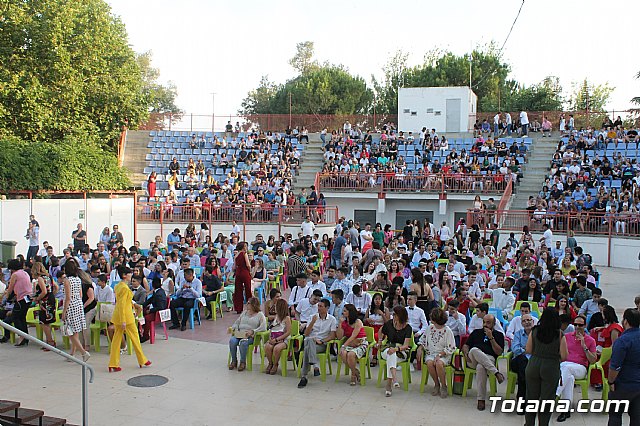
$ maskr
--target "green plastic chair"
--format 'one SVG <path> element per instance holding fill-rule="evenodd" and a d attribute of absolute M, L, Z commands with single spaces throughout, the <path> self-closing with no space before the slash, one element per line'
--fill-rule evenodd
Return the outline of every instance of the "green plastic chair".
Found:
<path fill-rule="evenodd" d="M 288 373 L 287 368 L 287 362 L 290 353 L 292 356 L 293 369 L 297 371 L 295 356 L 293 356 L 294 346 L 294 342 L 298 340 L 300 347 L 303 338 L 300 334 L 300 324 L 298 320 L 291 320 L 291 334 L 289 339 L 287 348 L 281 352 L 280 357 L 279 365 L 281 369 L 281 373 L 283 377 L 287 377 Z M 260 371 L 263 372 L 264 368 L 265 353 L 264 346 L 268 341 L 270 337 L 270 331 L 256 333 L 256 337 L 254 340 L 254 345 L 256 345 L 256 340 L 260 339 L 259 345 L 261 358 Z"/>
<path fill-rule="evenodd" d="M 372 379 L 370 363 L 369 362 L 372 349 L 375 342 L 375 332 L 373 328 L 374 327 L 364 326 L 366 334 L 366 339 L 368 343 L 368 347 L 366 353 L 362 358 L 358 359 L 360 374 L 360 382 L 361 386 L 365 386 L 366 382 L 366 378 Z M 341 372 L 342 360 L 340 356 L 338 356 L 338 365 L 336 371 L 336 382 L 338 382 L 340 378 Z M 347 375 L 349 370 L 348 365 L 345 364 L 345 369 L 344 374 Z M 339 349 L 343 343 L 349 337 L 340 340 Z"/>
<path fill-rule="evenodd" d="M 606 401 L 608 398 L 609 389 L 610 387 L 606 378 L 603 366 L 611 358 L 612 348 L 608 347 L 609 348 L 603 348 L 600 358 L 596 363 L 589 365 L 588 372 L 584 379 L 575 380 L 575 384 L 580 386 L 581 388 L 582 399 L 589 399 L 588 395 L 588 391 L 590 384 L 591 373 L 595 370 L 600 371 L 603 383 L 602 394 L 602 399 Z"/>
<path fill-rule="evenodd" d="M 466 361 L 466 357 L 462 356 L 463 369 L 465 376 L 464 380 L 462 397 L 466 397 L 467 393 L 467 390 L 471 388 L 473 381 L 474 376 L 477 372 L 475 368 L 468 367 Z M 490 389 L 490 396 L 495 396 L 497 392 L 497 381 L 495 375 L 489 375 Z M 498 366 L 497 363 L 498 358 L 496 361 L 496 367 Z"/>
<path fill-rule="evenodd" d="M 221 292 L 216 294 L 216 299 L 209 302 L 209 307 L 210 311 L 212 314 L 213 321 L 217 321 L 217 312 L 219 309 L 221 318 L 222 320 L 223 316 L 223 310 L 222 306 L 221 295 L 224 294 L 225 300 L 224 300 L 226 303 L 226 293 L 227 292 L 223 291 Z"/>
<path fill-rule="evenodd" d="M 26 321 L 29 326 L 35 326 L 37 338 L 42 341 L 43 339 L 43 330 L 38 318 L 36 318 L 36 314 L 40 309 L 38 306 L 29 308 L 27 312 Z"/>
<path fill-rule="evenodd" d="M 333 345 L 337 345 L 338 349 L 341 345 L 341 343 L 337 338 L 328 342 L 327 343 L 326 351 L 317 354 L 318 360 L 318 366 L 320 370 L 321 381 L 324 382 L 326 381 L 327 371 L 327 364 L 328 366 L 329 374 L 333 374 L 333 372 L 330 353 L 330 349 Z M 301 376 L 301 368 L 303 363 L 304 353 L 304 349 L 300 351 L 298 360 L 297 371 L 297 375 L 299 379 Z"/>
<path fill-rule="evenodd" d="M 411 382 L 411 365 L 410 363 L 411 355 L 417 348 L 415 342 L 413 332 L 411 338 L 411 346 L 408 357 L 405 361 L 398 362 L 398 366 L 401 370 L 403 385 L 403 389 L 408 392 L 408 387 Z M 383 379 L 387 380 L 386 364 L 388 363 L 382 357 L 382 351 L 378 351 L 378 359 L 379 367 L 377 387 L 381 387 Z M 382 343 L 386 342 L 386 338 Z"/>
<path fill-rule="evenodd" d="M 60 329 L 62 326 L 62 322 L 61 317 L 62 313 L 62 309 L 58 309 L 57 311 L 56 309 L 56 320 L 54 323 L 50 324 L 51 327 L 53 340 L 56 341 L 56 335 L 55 331 L 56 329 Z M 70 349 L 70 342 L 68 336 L 63 336 L 63 343 L 66 350 Z"/>
<path fill-rule="evenodd" d="M 445 366 L 445 370 L 447 386 L 448 395 L 451 396 L 453 395 L 453 377 L 454 369 L 451 363 L 449 365 Z M 429 375 L 427 364 L 422 359 L 422 371 L 420 385 L 420 393 L 424 393 L 426 385 L 428 381 Z M 452 355 L 452 358 L 460 354 L 459 350 L 457 348 Z"/>
<path fill-rule="evenodd" d="M 511 370 L 510 364 L 513 357 L 513 352 L 508 352 L 507 356 L 503 355 L 498 358 L 506 359 L 507 363 L 507 384 L 506 388 L 505 399 L 510 399 L 512 394 L 515 393 L 515 389 L 517 382 L 517 374 Z"/>
<path fill-rule="evenodd" d="M 540 317 L 541 313 L 542 313 L 537 302 L 519 300 L 521 301 L 516 301 L 516 303 L 512 312 L 512 316 L 515 316 L 515 312 L 519 310 L 522 303 L 527 302 L 531 306 L 531 310 L 532 312 L 536 312 L 538 313 L 538 317 Z"/>

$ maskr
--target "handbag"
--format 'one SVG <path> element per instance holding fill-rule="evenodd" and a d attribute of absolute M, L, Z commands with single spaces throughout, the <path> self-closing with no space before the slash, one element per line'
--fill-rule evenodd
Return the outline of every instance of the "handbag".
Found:
<path fill-rule="evenodd" d="M 110 322 L 112 318 L 115 308 L 115 304 L 105 303 L 100 305 L 100 308 L 97 317 L 98 317 L 98 321 L 103 322 Z"/>
<path fill-rule="evenodd" d="M 61 331 L 63 336 L 71 336 L 74 334 L 73 330 L 71 326 L 68 322 L 64 321 L 62 321 Z"/>
<path fill-rule="evenodd" d="M 233 332 L 233 336 L 239 339 L 246 339 L 248 331 L 246 330 L 234 330 Z"/>

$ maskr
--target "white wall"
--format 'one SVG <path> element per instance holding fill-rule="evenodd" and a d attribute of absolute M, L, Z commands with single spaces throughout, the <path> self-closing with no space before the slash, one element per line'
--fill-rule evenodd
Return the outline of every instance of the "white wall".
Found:
<path fill-rule="evenodd" d="M 477 96 L 467 87 L 422 87 L 420 88 L 400 88 L 398 96 L 398 126 L 399 130 L 407 132 L 411 131 L 415 133 L 420 131 L 423 127 L 434 128 L 439 132 L 465 132 L 472 128 L 477 110 Z M 446 99 L 460 99 L 459 130 L 446 129 Z M 410 113 L 415 111 L 416 115 Z"/>
<path fill-rule="evenodd" d="M 88 242 L 90 246 L 95 247 L 102 229 L 107 226 L 111 227 L 115 224 L 119 225 L 119 230 L 123 234 L 126 246 L 133 245 L 134 229 L 134 200 L 132 196 L 125 198 L 103 199 L 90 198 L 86 199 L 58 199 L 0 200 L 0 240 L 12 240 L 18 242 L 16 249 L 16 254 L 26 254 L 28 247 L 28 242 L 25 238 L 29 215 L 34 214 L 40 225 L 40 243 L 47 240 L 55 249 L 57 254 L 61 254 L 63 248 L 72 242 L 71 234 L 76 228 L 78 223 L 82 223 L 84 228 L 88 235 Z M 84 218 L 79 218 L 84 210 Z"/>

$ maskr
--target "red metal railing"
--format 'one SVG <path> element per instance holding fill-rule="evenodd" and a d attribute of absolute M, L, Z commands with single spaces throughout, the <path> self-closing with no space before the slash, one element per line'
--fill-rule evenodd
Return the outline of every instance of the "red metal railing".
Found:
<path fill-rule="evenodd" d="M 512 232 L 521 232 L 524 226 L 528 226 L 531 232 L 540 232 L 544 223 L 549 225 L 553 232 L 565 233 L 570 230 L 577 234 L 585 234 L 615 236 L 625 236 L 636 237 L 640 236 L 640 214 L 635 214 L 583 212 L 566 212 L 538 213 L 526 210 L 498 210 L 494 212 L 477 212 L 471 209 L 467 212 L 467 221 L 469 225 L 477 224 L 481 228 L 489 229 L 495 216 L 501 231 Z"/>
<path fill-rule="evenodd" d="M 511 191 L 511 175 L 495 174 L 446 174 L 440 173 L 436 174 L 410 173 L 406 174 L 388 173 L 319 173 L 316 178 L 320 191 L 346 191 L 350 190 L 379 193 L 394 192 L 420 192 L 443 193 L 463 193 L 502 194 L 508 191 L 510 197 Z"/>
<path fill-rule="evenodd" d="M 149 223 L 181 223 L 194 222 L 217 223 L 228 223 L 234 220 L 242 224 L 275 223 L 288 225 L 301 223 L 308 216 L 317 224 L 327 224 L 336 225 L 338 217 L 338 208 L 334 206 L 279 206 L 267 203 L 261 204 L 244 204 L 228 206 L 203 206 L 191 204 L 178 204 L 154 202 L 137 203 L 136 217 L 138 222 Z"/>

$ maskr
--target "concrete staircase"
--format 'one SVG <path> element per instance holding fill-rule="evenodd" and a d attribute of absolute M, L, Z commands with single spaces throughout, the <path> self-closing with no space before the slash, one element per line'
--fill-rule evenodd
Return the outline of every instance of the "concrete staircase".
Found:
<path fill-rule="evenodd" d="M 141 187 L 143 181 L 147 180 L 148 177 L 143 172 L 145 165 L 145 155 L 151 152 L 147 146 L 150 140 L 149 131 L 134 131 L 128 130 L 124 148 L 124 161 L 123 166 L 127 169 L 129 177 L 134 187 L 139 188 Z"/>
<path fill-rule="evenodd" d="M 522 210 L 526 209 L 529 196 L 537 196 L 541 189 L 550 167 L 550 162 L 556 150 L 558 140 L 554 138 L 545 138 L 535 135 L 528 156 L 528 163 L 524 166 L 523 171 L 524 176 L 521 180 L 516 193 L 512 198 L 511 207 L 512 210 Z"/>
<path fill-rule="evenodd" d="M 309 134 L 309 143 L 305 145 L 305 148 L 301 157 L 301 166 L 297 176 L 293 178 L 293 183 L 296 190 L 296 193 L 303 188 L 308 188 L 315 183 L 316 172 L 318 173 L 322 170 L 323 164 L 323 159 L 322 142 L 319 137 L 319 134 L 315 133 L 316 134 Z"/>

